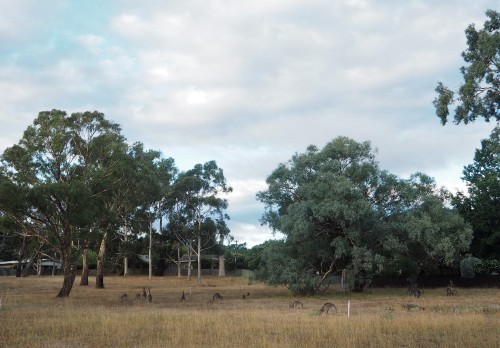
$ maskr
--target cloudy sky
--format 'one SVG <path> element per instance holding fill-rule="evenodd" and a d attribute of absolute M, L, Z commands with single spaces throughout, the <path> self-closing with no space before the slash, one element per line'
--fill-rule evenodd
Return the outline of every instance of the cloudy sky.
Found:
<path fill-rule="evenodd" d="M 232 236 L 251 247 L 273 237 L 269 230 L 258 223 L 264 207 L 254 199 L 256 192 L 265 189 L 265 179 L 277 165 L 311 144 L 321 147 L 340 134 L 360 141 L 370 140 L 377 149 L 380 167 L 402 177 L 420 171 L 434 177 L 437 183 L 454 191 L 464 186 L 460 179 L 463 166 L 472 162 L 474 151 L 491 132 L 493 125 L 481 121 L 467 126 L 441 125 L 433 110 L 434 89 L 438 80 L 455 89 L 460 83 L 461 52 L 465 49 L 465 28 L 473 22 L 480 29 L 486 19 L 485 10 L 500 8 L 500 0 L 274 0 L 232 1 L 214 0 L 94 0 L 80 1 L 0 0 L 0 153 L 18 141 L 40 111 L 58 109 L 73 112 L 98 110 L 120 125 L 129 142 L 141 141 L 148 148 L 162 151 L 165 156 L 173 157 L 181 170 L 190 169 L 194 164 L 216 159 L 234 190 L 229 198 Z"/>

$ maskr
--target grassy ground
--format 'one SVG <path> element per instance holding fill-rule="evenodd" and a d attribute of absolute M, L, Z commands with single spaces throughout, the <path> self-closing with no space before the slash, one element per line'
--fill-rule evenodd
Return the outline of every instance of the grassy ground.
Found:
<path fill-rule="evenodd" d="M 294 298 L 283 288 L 268 287 L 259 283 L 249 284 L 245 278 L 229 278 L 204 277 L 202 284 L 173 277 L 154 278 L 150 280 L 146 277 L 105 277 L 105 289 L 78 286 L 78 278 L 69 299 L 55 298 L 62 284 L 62 277 L 23 278 L 0 277 L 0 347 L 284 347 L 500 347 L 500 289 L 458 289 L 458 297 L 446 297 L 444 289 L 425 290 L 419 299 L 407 296 L 405 289 L 374 289 L 362 294 L 332 292 L 314 297 L 298 298 L 304 305 L 304 309 L 290 309 L 289 304 Z M 320 315 L 319 310 L 325 302 L 334 303 L 338 309 L 338 314 Z M 154 301 L 134 300 L 135 294 L 141 294 L 144 286 L 150 287 Z M 215 291 L 224 296 L 222 301 L 211 301 Z M 414 304 L 426 309 L 406 309 L 405 304 Z M 128 300 L 120 300 L 120 295 L 128 293 Z M 347 315 L 348 300 L 351 305 L 349 319 Z M 186 294 L 186 301 L 181 301 L 182 291 Z"/>

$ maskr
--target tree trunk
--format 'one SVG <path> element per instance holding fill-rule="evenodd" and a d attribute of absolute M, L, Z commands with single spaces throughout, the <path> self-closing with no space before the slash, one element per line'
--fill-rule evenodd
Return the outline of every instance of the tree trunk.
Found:
<path fill-rule="evenodd" d="M 179 279 L 181 276 L 181 251 L 179 245 L 177 248 L 178 263 L 177 261 L 177 272 Z"/>
<path fill-rule="evenodd" d="M 126 222 L 124 225 L 124 239 L 123 239 L 126 249 L 125 251 L 126 253 L 123 260 L 124 270 L 123 276 L 124 275 L 126 278 L 128 275 L 128 244 L 127 246 L 128 238 L 128 230 Z"/>
<path fill-rule="evenodd" d="M 71 261 L 71 243 L 68 241 L 67 245 L 63 245 L 63 249 L 61 251 L 61 261 L 63 269 L 64 278 L 62 287 L 60 291 L 57 296 L 60 298 L 64 297 L 68 297 L 71 291 L 73 286 L 76 273 L 76 269 L 75 265 Z"/>
<path fill-rule="evenodd" d="M 88 253 L 89 249 L 88 247 L 88 243 L 87 243 L 84 248 L 82 254 L 82 273 L 81 277 L 80 286 L 88 286 Z"/>
<path fill-rule="evenodd" d="M 225 262 L 224 255 L 218 255 L 219 265 L 219 272 L 218 276 L 221 277 L 225 277 Z"/>
<path fill-rule="evenodd" d="M 201 276 L 201 237 L 199 234 L 197 243 L 198 241 L 197 250 L 198 248 L 197 257 L 198 264 L 197 267 L 197 281 L 200 285 L 202 281 Z"/>
<path fill-rule="evenodd" d="M 62 298 L 63 297 L 68 297 L 72 289 L 74 282 L 76 274 L 76 268 L 73 264 L 69 264 L 65 266 L 67 267 L 63 267 L 64 271 L 64 276 L 63 285 L 60 291 L 57 296 L 58 297 Z"/>
<path fill-rule="evenodd" d="M 23 236 L 21 248 L 20 248 L 18 256 L 18 262 L 16 270 L 16 277 L 20 277 L 22 276 L 23 268 L 23 258 L 25 257 L 27 241 L 26 243 L 26 236 Z"/>
<path fill-rule="evenodd" d="M 224 240 L 224 236 L 222 235 L 221 234 L 219 243 L 220 251 L 223 254 L 218 255 L 219 267 L 219 271 L 218 276 L 221 277 L 225 277 L 225 268 L 224 249 L 224 245 L 223 247 Z"/>
<path fill-rule="evenodd" d="M 188 265 L 187 276 L 187 280 L 191 280 L 191 272 L 192 264 L 191 260 L 192 252 L 192 243 L 190 240 L 188 243 Z"/>
<path fill-rule="evenodd" d="M 152 277 L 152 221 L 150 221 L 149 232 L 149 246 L 148 257 L 149 265 L 148 263 L 149 269 L 149 278 L 151 281 Z"/>
<path fill-rule="evenodd" d="M 100 245 L 97 262 L 96 279 L 96 288 L 101 289 L 105 288 L 104 287 L 104 261 L 105 251 L 107 232 L 103 235 L 103 237 Z"/>
<path fill-rule="evenodd" d="M 42 272 L 42 261 L 39 257 L 37 260 L 37 276 L 40 277 Z"/>
<path fill-rule="evenodd" d="M 31 257 L 30 257 L 29 261 L 27 265 L 23 270 L 22 273 L 22 277 L 28 277 L 30 273 L 34 263 L 38 256 L 38 252 Z"/>

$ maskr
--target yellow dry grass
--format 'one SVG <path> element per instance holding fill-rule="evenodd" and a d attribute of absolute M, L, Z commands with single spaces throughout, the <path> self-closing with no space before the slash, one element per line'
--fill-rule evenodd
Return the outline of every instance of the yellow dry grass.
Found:
<path fill-rule="evenodd" d="M 248 284 L 245 278 L 228 278 L 205 277 L 202 284 L 173 277 L 154 278 L 150 280 L 145 277 L 105 277 L 105 290 L 79 286 L 77 281 L 69 298 L 59 299 L 55 297 L 62 283 L 62 277 L 25 278 L 0 277 L 0 296 L 2 303 L 0 310 L 0 347 L 316 347 L 500 347 L 500 289 L 458 289 L 459 296 L 447 297 L 444 289 L 426 290 L 419 299 L 408 296 L 404 289 L 373 289 L 363 294 L 346 294 L 333 292 L 314 297 L 300 298 L 305 309 L 290 309 L 288 305 L 294 298 L 283 288 L 268 287 L 259 283 Z M 339 314 L 319 315 L 319 308 L 326 302 L 332 302 L 337 306 Z M 134 300 L 135 293 L 142 293 L 142 286 L 151 288 L 153 303 L 148 303 L 144 300 Z M 409 311 L 401 306 L 408 303 L 415 304 L 426 309 Z M 218 291 L 223 297 L 222 301 L 212 301 L 212 295 Z M 346 317 L 348 300 L 351 304 L 350 318 Z M 120 301 L 120 295 L 128 293 L 128 300 Z M 183 290 L 187 301 L 180 302 Z M 249 293 L 247 300 L 241 297 Z"/>

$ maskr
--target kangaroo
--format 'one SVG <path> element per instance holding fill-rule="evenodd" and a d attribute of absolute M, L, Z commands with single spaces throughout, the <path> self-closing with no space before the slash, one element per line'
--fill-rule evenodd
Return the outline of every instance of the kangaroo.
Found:
<path fill-rule="evenodd" d="M 454 285 L 453 281 L 450 280 L 450 282 L 448 288 L 446 289 L 447 295 L 448 296 L 453 296 L 457 295 L 457 291 L 454 289 Z"/>
<path fill-rule="evenodd" d="M 421 294 L 421 291 L 417 288 L 409 288 L 407 291 L 407 292 L 409 295 L 413 295 L 415 297 L 419 298 Z"/>
<path fill-rule="evenodd" d="M 335 309 L 335 313 L 337 313 L 338 312 L 336 306 L 334 304 L 330 303 L 325 303 L 320 310 L 320 314 L 324 313 L 328 314 L 331 309 Z"/>
<path fill-rule="evenodd" d="M 184 291 L 182 293 L 181 301 L 185 301 L 186 299 Z"/>
<path fill-rule="evenodd" d="M 147 297 L 146 289 L 147 288 L 143 287 L 143 294 L 142 295 L 145 300 Z"/>
<path fill-rule="evenodd" d="M 244 300 L 246 299 L 246 295 L 244 293 L 242 296 L 243 301 Z"/>
<path fill-rule="evenodd" d="M 148 288 L 148 292 L 147 297 L 148 302 L 151 303 L 152 301 L 152 295 L 150 289 L 151 288 Z"/>
<path fill-rule="evenodd" d="M 140 300 L 141 298 L 141 294 L 137 293 L 135 296 L 134 300 Z"/>
<path fill-rule="evenodd" d="M 457 291 L 454 289 L 449 287 L 446 289 L 447 295 L 448 296 L 453 296 L 457 295 Z"/>
<path fill-rule="evenodd" d="M 128 299 L 128 295 L 125 293 L 121 295 L 120 298 L 121 301 L 124 301 Z"/>
<path fill-rule="evenodd" d="M 299 301 L 296 300 L 294 301 L 289 304 L 289 308 L 294 309 L 299 308 L 299 306 L 302 310 L 303 308 L 303 303 Z"/>
<path fill-rule="evenodd" d="M 213 301 L 220 300 L 224 299 L 223 298 L 220 294 L 220 292 L 219 294 L 218 292 L 214 294 L 213 297 Z"/>
<path fill-rule="evenodd" d="M 424 310 L 426 309 L 415 304 L 402 304 L 402 307 L 406 309 L 407 311 L 418 310 Z"/>

